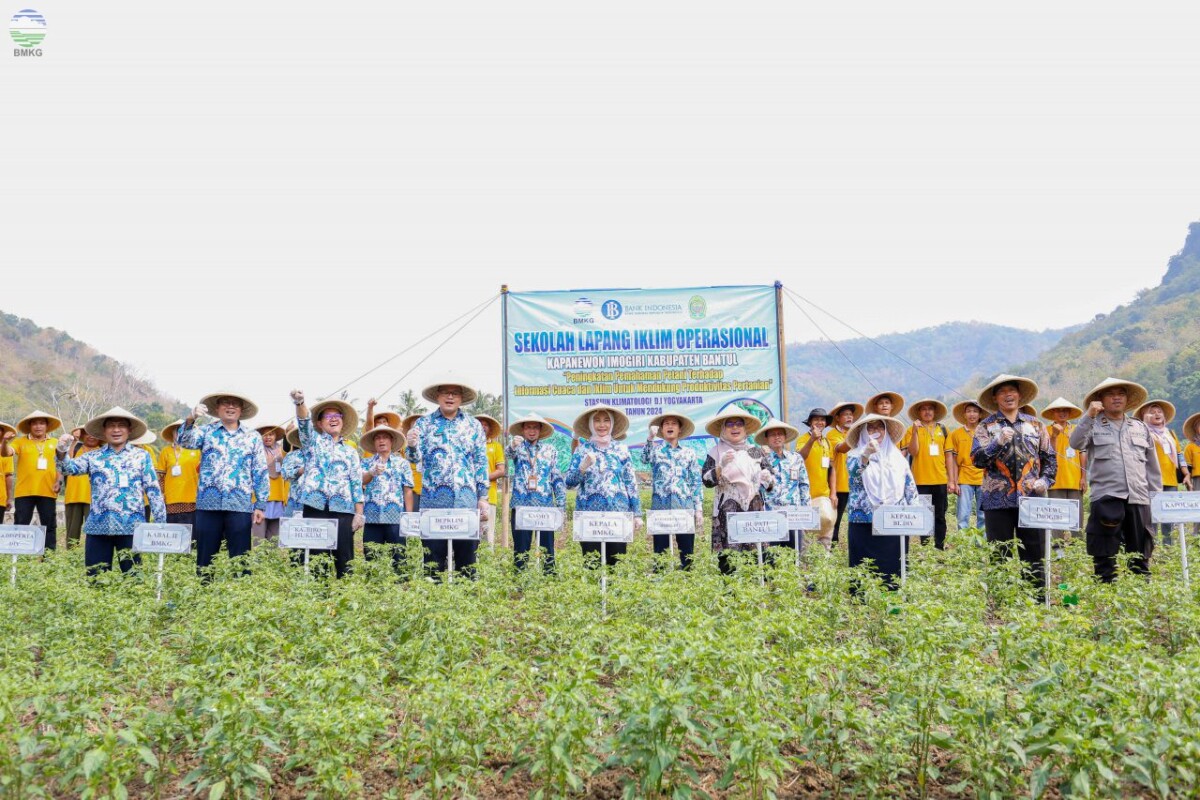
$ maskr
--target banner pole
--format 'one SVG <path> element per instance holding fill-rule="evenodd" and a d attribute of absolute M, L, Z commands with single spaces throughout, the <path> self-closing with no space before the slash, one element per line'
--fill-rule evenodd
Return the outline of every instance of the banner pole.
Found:
<path fill-rule="evenodd" d="M 500 439 L 504 441 L 508 435 L 509 419 L 508 396 L 507 321 L 507 309 L 508 285 L 504 283 L 501 287 L 501 312 L 502 334 L 501 338 L 502 356 L 502 388 L 501 399 L 502 427 Z M 498 512 L 504 524 L 504 532 L 503 547 L 513 547 L 510 513 L 511 501 L 511 484 L 506 466 L 505 476 L 500 479 L 499 484 L 501 491 L 498 506 Z M 494 529 L 500 524 L 500 520 L 496 520 L 492 522 Z"/>
<path fill-rule="evenodd" d="M 780 419 L 787 421 L 788 416 L 788 396 L 786 376 L 786 349 L 784 335 L 783 296 L 783 285 L 779 280 L 774 283 L 777 324 L 777 347 L 779 367 L 779 381 L 781 410 Z"/>

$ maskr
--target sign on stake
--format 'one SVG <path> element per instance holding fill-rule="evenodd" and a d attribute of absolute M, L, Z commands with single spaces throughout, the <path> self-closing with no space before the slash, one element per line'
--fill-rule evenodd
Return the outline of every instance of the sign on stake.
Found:
<path fill-rule="evenodd" d="M 11 575 L 11 582 L 14 587 L 16 582 L 18 557 L 22 555 L 40 556 L 45 552 L 46 526 L 22 525 L 0 525 L 0 554 L 11 554 L 12 558 Z"/>
<path fill-rule="evenodd" d="M 1173 492 L 1165 491 L 1154 495 L 1151 499 L 1151 511 L 1152 521 L 1157 524 L 1170 524 L 1177 525 L 1181 548 L 1180 552 L 1185 586 L 1190 586 L 1190 577 L 1187 546 L 1187 533 L 1183 523 L 1191 523 L 1200 522 L 1200 492 Z"/>
<path fill-rule="evenodd" d="M 726 515 L 728 539 L 730 544 L 756 544 L 758 558 L 760 585 L 765 585 L 764 558 L 764 544 L 789 540 L 788 519 L 785 511 L 777 511 L 731 512 Z"/>
<path fill-rule="evenodd" d="M 607 615 L 607 546 L 608 542 L 627 543 L 633 541 L 633 516 L 625 512 L 599 512 L 577 511 L 573 517 L 573 539 L 578 542 L 599 542 L 601 546 L 601 565 L 602 615 Z"/>
<path fill-rule="evenodd" d="M 897 505 L 887 505 L 876 508 L 872 518 L 874 536 L 899 536 L 901 540 L 901 584 L 905 584 L 907 571 L 907 537 L 912 536 L 932 536 L 934 525 L 934 516 L 931 508 L 923 503 L 909 506 Z"/>
<path fill-rule="evenodd" d="M 564 522 L 564 514 L 558 507 L 545 507 L 523 506 L 515 508 L 515 530 L 530 530 L 533 534 L 533 540 L 531 545 L 534 555 L 535 569 L 541 570 L 542 555 L 540 538 L 543 532 L 557 532 L 562 529 Z"/>
<path fill-rule="evenodd" d="M 445 540 L 448 559 L 448 582 L 452 582 L 455 569 L 453 558 L 453 540 L 471 540 L 478 541 L 480 537 L 480 516 L 477 508 L 442 508 L 420 510 L 420 531 L 422 540 Z"/>
<path fill-rule="evenodd" d="M 192 524 L 156 523 L 140 523 L 135 526 L 133 536 L 133 552 L 138 553 L 156 553 L 158 557 L 156 580 L 156 599 L 161 602 L 163 585 L 164 564 L 165 554 L 188 554 L 191 549 Z"/>
<path fill-rule="evenodd" d="M 1018 525 L 1024 528 L 1044 529 L 1044 604 L 1049 609 L 1052 581 L 1052 530 L 1076 531 L 1080 526 L 1080 501 L 1071 499 L 1034 497 L 1020 497 L 1018 509 Z"/>
<path fill-rule="evenodd" d="M 307 575 L 309 572 L 310 551 L 314 549 L 323 550 L 331 550 L 337 548 L 338 524 L 336 519 L 293 517 L 280 519 L 279 542 L 281 547 L 304 550 L 304 567 Z"/>

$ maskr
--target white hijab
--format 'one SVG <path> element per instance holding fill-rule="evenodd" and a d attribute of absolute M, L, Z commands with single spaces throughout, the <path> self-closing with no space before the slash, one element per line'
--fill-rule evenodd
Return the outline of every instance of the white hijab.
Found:
<path fill-rule="evenodd" d="M 612 416 L 606 411 L 598 411 L 588 417 L 588 421 L 589 431 L 591 435 L 589 440 L 591 444 L 601 449 L 607 448 L 612 442 L 612 431 L 615 426 L 615 421 Z M 597 434 L 595 430 L 595 419 L 598 413 L 605 413 L 608 417 L 610 421 L 610 426 L 609 433 L 603 437 Z"/>
<path fill-rule="evenodd" d="M 873 509 L 886 505 L 899 504 L 903 500 L 906 480 L 909 470 L 907 460 L 893 442 L 885 426 L 880 440 L 876 440 L 879 448 L 862 470 L 864 490 Z M 861 459 L 866 448 L 866 442 L 871 440 L 868 431 L 864 429 L 860 439 L 861 444 L 851 454 Z"/>

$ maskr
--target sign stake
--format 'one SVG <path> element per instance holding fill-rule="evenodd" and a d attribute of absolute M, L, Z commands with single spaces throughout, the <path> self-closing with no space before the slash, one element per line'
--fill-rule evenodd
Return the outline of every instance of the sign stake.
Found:
<path fill-rule="evenodd" d="M 448 559 L 447 582 L 452 584 L 455 570 L 454 564 L 453 545 L 453 540 L 446 540 L 447 554 Z"/>
<path fill-rule="evenodd" d="M 11 585 L 15 587 L 16 585 L 17 571 L 18 557 L 15 553 L 12 555 L 11 578 Z"/>
<path fill-rule="evenodd" d="M 601 563 L 600 567 L 602 571 L 602 616 L 607 616 L 607 542 L 601 539 Z"/>
<path fill-rule="evenodd" d="M 305 547 L 304 552 L 304 567 L 306 575 L 310 574 L 309 573 L 309 565 L 310 549 Z"/>
<path fill-rule="evenodd" d="M 1180 542 L 1183 579 L 1185 587 L 1190 588 L 1190 576 L 1187 545 L 1187 532 L 1185 524 L 1179 524 L 1175 526 L 1179 536 Z"/>
<path fill-rule="evenodd" d="M 900 536 L 901 552 L 900 566 L 901 570 L 900 578 L 902 587 L 905 583 L 907 570 L 906 566 L 907 558 L 907 536 Z"/>
<path fill-rule="evenodd" d="M 158 602 L 162 602 L 162 595 L 163 579 L 165 555 L 161 551 L 158 555 L 158 561 L 156 581 L 156 598 Z"/>
<path fill-rule="evenodd" d="M 757 542 L 757 555 L 759 568 L 760 586 L 765 586 L 764 548 L 764 544 L 761 542 Z"/>

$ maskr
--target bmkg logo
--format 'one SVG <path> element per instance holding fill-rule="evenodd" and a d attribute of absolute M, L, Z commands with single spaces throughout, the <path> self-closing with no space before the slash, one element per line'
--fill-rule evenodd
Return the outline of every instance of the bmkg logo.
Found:
<path fill-rule="evenodd" d="M 579 297 L 574 304 L 574 309 L 575 316 L 573 320 L 573 324 L 585 323 L 594 321 L 593 313 L 592 302 L 588 297 Z"/>
<path fill-rule="evenodd" d="M 609 320 L 615 320 L 621 317 L 623 311 L 623 307 L 618 301 L 610 299 L 604 302 L 601 307 L 601 312 L 604 317 Z"/>
<path fill-rule="evenodd" d="M 10 36 L 17 46 L 14 50 L 14 57 L 29 56 L 42 57 L 42 51 L 39 46 L 46 35 L 47 23 L 42 14 L 32 9 L 22 9 L 13 16 L 10 22 Z"/>

